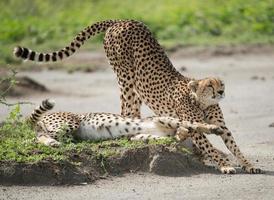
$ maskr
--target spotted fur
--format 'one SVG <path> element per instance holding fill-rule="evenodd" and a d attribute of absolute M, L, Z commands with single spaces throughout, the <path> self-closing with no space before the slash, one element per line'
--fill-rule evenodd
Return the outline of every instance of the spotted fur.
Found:
<path fill-rule="evenodd" d="M 130 20 L 111 20 L 96 23 L 88 27 L 78 34 L 71 44 L 63 49 L 52 53 L 37 53 L 24 47 L 16 47 L 13 53 L 17 56 L 27 60 L 34 60 L 42 62 L 53 61 L 57 61 L 69 56 L 86 41 L 89 37 L 101 32 L 105 32 L 104 43 L 104 47 L 106 54 L 113 69 L 116 74 L 121 93 L 120 97 L 121 101 L 121 116 L 140 117 L 140 107 L 143 102 L 158 116 L 168 116 L 192 122 L 207 123 L 214 124 L 222 128 L 224 132 L 221 137 L 227 147 L 237 158 L 244 169 L 250 173 L 258 173 L 262 170 L 256 168 L 244 157 L 236 143 L 231 133 L 225 124 L 222 112 L 218 103 L 221 93 L 223 85 L 219 79 L 211 78 L 196 80 L 184 76 L 177 71 L 172 64 L 162 48 L 147 27 L 141 22 Z M 202 152 L 212 158 L 217 165 L 220 171 L 224 173 L 235 173 L 235 169 L 221 156 L 204 135 L 200 135 L 197 131 L 193 130 L 190 135 L 193 142 Z M 202 96 L 205 94 L 212 94 L 210 95 Z"/>
<path fill-rule="evenodd" d="M 189 129 L 193 130 L 194 129 L 200 132 L 215 133 L 220 131 L 216 126 L 200 124 L 199 123 L 181 122 L 178 118 L 166 117 L 150 117 L 143 119 L 124 117 L 116 114 L 106 113 L 94 113 L 78 114 L 67 112 L 56 112 L 47 114 L 46 112 L 50 110 L 54 107 L 54 101 L 47 99 L 41 102 L 42 104 L 34 110 L 28 119 L 34 126 L 37 131 L 37 137 L 38 141 L 44 144 L 54 146 L 59 145 L 59 141 L 57 141 L 58 136 L 62 133 L 69 135 L 82 140 L 97 140 L 112 139 L 124 136 L 136 136 L 131 138 L 134 140 L 159 139 L 169 136 L 173 136 L 176 134 L 178 127 L 184 128 L 184 133 L 187 134 Z"/>

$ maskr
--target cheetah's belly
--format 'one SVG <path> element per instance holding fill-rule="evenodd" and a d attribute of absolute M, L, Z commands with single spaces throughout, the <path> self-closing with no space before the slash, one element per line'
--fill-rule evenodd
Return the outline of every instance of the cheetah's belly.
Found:
<path fill-rule="evenodd" d="M 77 137 L 82 140 L 92 140 L 107 139 L 112 138 L 110 134 L 108 133 L 107 129 L 103 128 L 96 128 L 95 126 L 85 123 L 87 122 L 82 122 L 77 132 Z"/>
<path fill-rule="evenodd" d="M 104 114 L 100 114 L 105 118 L 98 118 L 98 116 L 95 116 L 91 118 L 85 120 L 80 123 L 80 126 L 77 132 L 77 137 L 78 137 L 83 140 L 89 140 L 110 139 L 117 138 L 123 136 L 131 135 L 135 135 L 141 133 L 142 129 L 140 129 L 143 123 L 138 119 L 125 119 L 116 115 Z"/>
<path fill-rule="evenodd" d="M 135 83 L 135 89 L 137 94 L 144 104 L 145 104 L 158 116 L 167 116 L 177 118 L 177 115 L 174 107 L 173 106 L 169 96 L 166 90 L 167 86 L 167 85 L 159 83 L 153 84 L 152 85 L 144 83 L 141 78 L 140 80 L 136 79 L 138 80 Z"/>

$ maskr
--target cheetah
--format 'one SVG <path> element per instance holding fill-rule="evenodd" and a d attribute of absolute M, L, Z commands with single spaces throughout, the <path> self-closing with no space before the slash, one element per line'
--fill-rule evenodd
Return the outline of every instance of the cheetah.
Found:
<path fill-rule="evenodd" d="M 76 139 L 85 140 L 100 140 L 113 139 L 125 136 L 131 136 L 130 140 L 162 139 L 171 136 L 175 136 L 180 127 L 180 133 L 188 134 L 189 130 L 196 130 L 201 133 L 205 132 L 209 134 L 213 133 L 214 134 L 221 133 L 221 130 L 217 126 L 199 123 L 191 123 L 186 121 L 182 122 L 177 118 L 167 117 L 148 117 L 143 119 L 124 117 L 117 114 L 105 113 L 93 113 L 77 114 L 69 112 L 63 112 L 45 113 L 54 108 L 55 103 L 53 100 L 47 99 L 42 101 L 41 105 L 37 107 L 27 119 L 27 120 L 34 128 L 36 132 L 38 142 L 48 146 L 59 146 L 58 136 L 63 132 L 67 136 L 71 136 Z"/>
<path fill-rule="evenodd" d="M 244 170 L 249 173 L 261 173 L 260 169 L 253 166 L 242 154 L 233 137 L 231 132 L 226 126 L 221 109 L 219 105 L 219 101 L 224 95 L 224 83 L 219 79 L 210 77 L 205 79 L 197 80 L 182 75 L 174 67 L 163 49 L 154 37 L 148 27 L 141 22 L 133 20 L 106 20 L 87 27 L 78 34 L 69 45 L 62 49 L 51 53 L 38 53 L 27 48 L 18 46 L 14 48 L 14 55 L 23 59 L 41 62 L 54 62 L 70 56 L 87 41 L 90 37 L 105 31 L 104 44 L 104 48 L 110 64 L 116 74 L 121 93 L 120 92 L 121 108 L 121 115 L 131 117 L 141 117 L 140 108 L 142 103 L 146 104 L 157 116 L 168 116 L 192 122 L 196 122 L 213 124 L 223 129 L 223 134 L 220 135 L 226 146 L 237 159 Z M 211 144 L 205 136 L 200 134 L 193 130 L 189 135 L 193 140 L 195 145 L 202 153 L 207 155 L 212 158 L 222 173 L 235 173 L 236 171 L 218 152 Z"/>

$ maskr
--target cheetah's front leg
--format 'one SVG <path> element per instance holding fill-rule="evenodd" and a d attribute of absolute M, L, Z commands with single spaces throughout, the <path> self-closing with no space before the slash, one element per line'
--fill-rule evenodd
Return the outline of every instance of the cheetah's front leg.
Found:
<path fill-rule="evenodd" d="M 180 126 L 177 130 L 176 135 L 177 136 L 175 136 L 177 140 L 184 140 L 189 137 L 191 138 L 194 145 L 201 151 L 202 155 L 208 157 L 212 160 L 217 164 L 219 170 L 223 173 L 232 174 L 236 173 L 236 170 L 229 164 L 229 160 L 223 157 L 217 149 L 212 146 L 212 145 L 202 132 L 199 131 L 194 129 L 188 129 L 182 126 Z"/>
<path fill-rule="evenodd" d="M 227 159 L 222 157 L 217 149 L 213 147 L 211 143 L 209 141 L 205 136 L 204 134 L 199 133 L 195 131 L 192 131 L 190 134 L 193 144 L 195 144 L 198 149 L 202 152 L 202 154 L 207 156 L 211 158 L 217 165 L 219 170 L 223 173 L 232 174 L 236 173 L 236 171 L 228 162 L 230 161 Z"/>
<path fill-rule="evenodd" d="M 226 127 L 221 109 L 220 108 L 218 105 L 215 105 L 208 108 L 206 114 L 207 121 L 212 124 L 214 124 L 220 126 L 223 130 L 224 131 L 221 137 L 227 147 L 233 155 L 237 158 L 240 163 L 242 167 L 246 172 L 254 174 L 257 173 L 261 173 L 261 169 L 257 168 L 256 168 L 244 157 L 234 139 L 231 133 L 227 127 Z"/>
<path fill-rule="evenodd" d="M 221 156 L 221 155 L 217 149 L 213 147 L 211 143 L 209 141 L 205 136 L 204 134 L 193 129 L 188 131 L 194 145 L 200 150 L 202 154 L 207 156 L 211 158 L 217 165 L 219 170 L 223 173 L 235 173 L 236 171 L 228 162 L 230 161 L 229 160 Z M 182 101 L 177 101 L 176 110 L 178 116 L 181 121 L 187 121 L 194 122 L 203 123 L 204 113 L 196 107 L 191 107 L 191 104 L 184 104 L 180 102 Z M 187 111 L 193 111 L 188 113 L 185 112 Z M 192 112 L 196 114 L 194 115 L 190 115 L 193 113 Z M 185 134 L 184 132 L 183 135 Z"/>

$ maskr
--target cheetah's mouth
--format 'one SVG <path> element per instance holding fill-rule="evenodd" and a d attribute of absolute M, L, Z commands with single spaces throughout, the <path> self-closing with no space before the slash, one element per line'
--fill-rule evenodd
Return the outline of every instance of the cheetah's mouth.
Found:
<path fill-rule="evenodd" d="M 213 100 L 214 99 L 219 101 L 225 98 L 225 94 L 224 93 L 221 95 L 213 96 Z"/>

